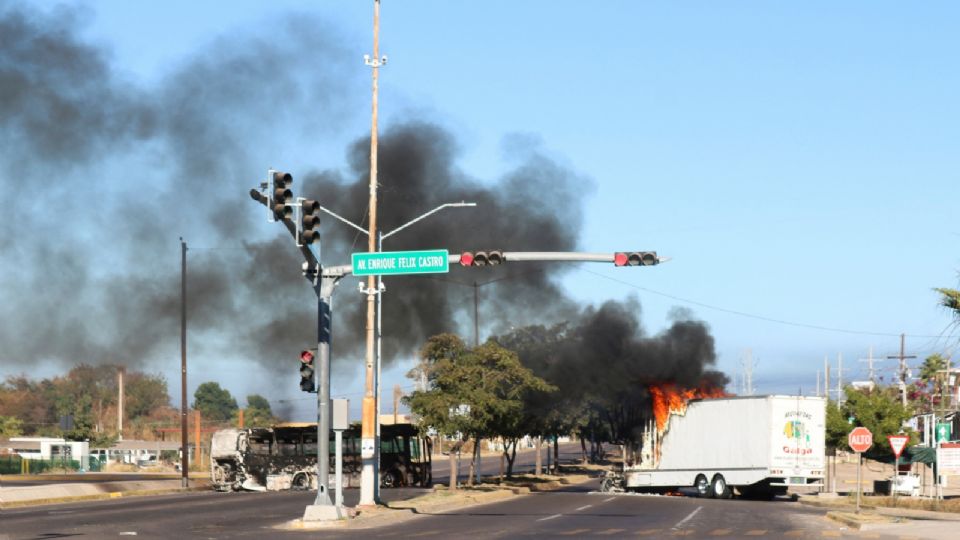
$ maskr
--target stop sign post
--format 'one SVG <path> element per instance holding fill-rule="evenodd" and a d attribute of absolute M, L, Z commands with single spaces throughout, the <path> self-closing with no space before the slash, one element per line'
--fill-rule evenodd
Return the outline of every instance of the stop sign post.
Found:
<path fill-rule="evenodd" d="M 860 501 L 862 489 L 861 480 L 862 458 L 862 453 L 870 449 L 873 443 L 873 435 L 866 427 L 856 427 L 848 434 L 848 444 L 857 454 L 858 459 L 856 512 L 860 513 Z"/>

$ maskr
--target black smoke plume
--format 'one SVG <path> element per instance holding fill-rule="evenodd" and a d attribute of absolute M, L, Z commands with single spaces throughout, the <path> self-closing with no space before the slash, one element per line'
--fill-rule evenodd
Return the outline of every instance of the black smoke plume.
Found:
<path fill-rule="evenodd" d="M 534 416 L 546 418 L 571 406 L 569 414 L 562 414 L 556 431 L 568 431 L 574 427 L 561 423 L 572 418 L 586 407 L 590 414 L 586 430 L 603 431 L 610 442 L 636 442 L 646 422 L 652 418 L 653 410 L 649 386 L 673 385 L 680 389 L 702 388 L 721 391 L 729 381 L 725 375 L 713 369 L 716 359 L 714 340 L 705 323 L 691 318 L 678 318 L 665 330 L 655 335 L 647 335 L 641 323 L 641 309 L 638 300 L 632 298 L 625 301 L 608 301 L 597 307 L 589 307 L 564 323 L 550 327 L 539 325 L 524 327 L 495 338 L 500 344 L 517 351 L 522 362 L 536 374 L 559 388 L 557 392 L 534 400 L 533 407 L 541 409 Z"/>
<path fill-rule="evenodd" d="M 282 21 L 287 39 L 281 42 L 257 34 L 218 38 L 152 86 L 140 85 L 111 66 L 110 52 L 79 37 L 85 13 L 63 7 L 46 12 L 14 3 L 0 4 L 0 159 L 6 214 L 2 227 L 4 301 L 0 361 L 7 366 L 28 365 L 37 359 L 150 366 L 178 353 L 180 304 L 179 235 L 189 242 L 188 298 L 192 352 L 225 359 L 252 358 L 269 368 L 286 369 L 299 350 L 316 342 L 315 298 L 300 272 L 300 257 L 283 227 L 265 221 L 265 211 L 246 196 L 289 137 L 320 137 L 335 131 L 365 94 L 364 71 L 344 68 L 352 53 L 341 49 L 338 34 L 317 20 L 299 17 Z M 574 250 L 581 221 L 581 199 L 591 184 L 532 145 L 515 149 L 519 158 L 507 175 L 491 181 L 472 177 L 458 168 L 458 144 L 450 132 L 429 121 L 413 120 L 386 126 L 380 139 L 380 226 L 386 232 L 438 204 L 457 201 L 477 202 L 476 209 L 447 211 L 389 239 L 385 249 L 446 248 L 452 251 L 497 248 L 507 250 Z M 471 326 L 473 281 L 481 283 L 483 328 L 563 314 L 572 308 L 556 281 L 563 268 L 527 265 L 497 270 L 456 270 L 442 277 L 390 278 L 384 303 L 386 359 L 409 355 L 431 333 Z M 359 223 L 366 224 L 369 138 L 361 133 L 346 151 L 347 166 L 294 172 L 296 194 L 310 196 Z M 335 296 L 335 358 L 357 358 L 362 344 L 364 299 L 349 280 Z M 345 264 L 351 252 L 366 250 L 366 237 L 328 219 L 323 226 L 323 262 Z"/>
<path fill-rule="evenodd" d="M 283 226 L 265 221 L 266 211 L 246 194 L 285 153 L 287 143 L 328 138 L 343 130 L 356 110 L 367 110 L 368 74 L 351 63 L 356 55 L 342 46 L 343 37 L 319 20 L 304 16 L 278 21 L 271 36 L 250 32 L 215 39 L 151 86 L 140 84 L 111 65 L 110 51 L 80 38 L 84 14 L 67 7 L 42 11 L 14 3 L 0 3 L 0 177 L 5 215 L 0 224 L 0 281 L 3 287 L 0 365 L 26 368 L 37 361 L 112 363 L 156 369 L 179 355 L 180 235 L 189 241 L 188 286 L 191 352 L 228 366 L 237 359 L 252 359 L 271 371 L 288 373 L 299 350 L 316 342 L 316 299 L 300 272 L 301 257 Z M 576 343 L 563 357 L 566 369 L 597 389 L 620 376 L 694 380 L 713 361 L 712 338 L 699 323 L 676 322 L 663 336 L 643 339 L 638 320 L 639 305 L 608 304 L 585 312 L 567 297 L 559 281 L 567 267 L 557 264 L 510 263 L 497 268 L 454 268 L 446 275 L 387 278 L 384 302 L 384 353 L 387 360 L 411 356 L 427 336 L 450 330 L 472 337 L 474 292 L 478 292 L 481 335 L 528 324 L 570 320 Z M 513 140 L 511 168 L 498 179 L 475 178 L 458 166 L 460 150 L 453 133 L 429 119 L 410 119 L 385 126 L 379 141 L 379 226 L 388 232 L 440 204 L 463 201 L 477 203 L 477 208 L 449 209 L 387 239 L 384 250 L 447 248 L 453 253 L 486 249 L 513 251 L 576 251 L 584 200 L 592 183 L 529 141 Z M 325 206 L 364 226 L 368 218 L 369 136 L 361 130 L 345 152 L 346 166 L 336 165 L 341 156 L 327 156 L 311 170 L 293 170 L 295 194 L 318 199 Z M 334 361 L 342 364 L 362 356 L 365 302 L 353 279 L 343 283 L 334 298 Z M 350 252 L 367 250 L 367 237 L 332 219 L 324 218 L 322 252 L 325 265 L 348 264 Z M 603 370 L 585 367 L 586 353 L 605 362 Z M 286 394 L 293 382 L 278 378 L 278 394 Z M 269 39 L 282 27 L 286 40 Z"/>

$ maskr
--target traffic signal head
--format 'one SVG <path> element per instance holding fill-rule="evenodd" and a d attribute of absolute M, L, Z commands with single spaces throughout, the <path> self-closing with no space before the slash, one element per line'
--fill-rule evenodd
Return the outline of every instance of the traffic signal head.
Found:
<path fill-rule="evenodd" d="M 321 221 L 318 213 L 320 208 L 318 201 L 304 198 L 301 202 L 301 211 L 300 240 L 303 245 L 308 245 L 319 241 L 320 237 L 319 227 Z"/>
<path fill-rule="evenodd" d="M 305 392 L 315 392 L 314 369 L 314 362 L 315 356 L 310 350 L 305 350 L 300 353 L 300 375 L 301 379 L 300 384 L 300 389 Z"/>
<path fill-rule="evenodd" d="M 460 255 L 460 264 L 463 266 L 494 266 L 504 263 L 505 259 L 502 251 L 498 250 L 488 251 L 465 252 Z"/>
<path fill-rule="evenodd" d="M 273 211 L 275 218 L 281 220 L 289 218 L 293 212 L 293 208 L 288 205 L 293 196 L 292 190 L 288 187 L 292 184 L 292 176 L 288 173 L 273 171 L 271 175 L 268 193 L 269 200 L 268 202 L 269 206 Z"/>
<path fill-rule="evenodd" d="M 659 263 L 659 259 L 656 252 L 619 252 L 614 254 L 614 262 L 616 266 L 651 266 Z"/>

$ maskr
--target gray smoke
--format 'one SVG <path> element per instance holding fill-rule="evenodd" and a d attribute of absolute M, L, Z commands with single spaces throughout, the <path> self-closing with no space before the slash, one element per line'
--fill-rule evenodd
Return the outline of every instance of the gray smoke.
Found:
<path fill-rule="evenodd" d="M 285 370 L 300 349 L 316 341 L 315 299 L 300 271 L 300 257 L 283 227 L 265 222 L 263 209 L 246 195 L 289 138 L 316 138 L 335 132 L 363 96 L 352 84 L 367 73 L 345 66 L 354 54 L 341 49 L 339 36 L 321 21 L 301 16 L 277 22 L 286 40 L 252 32 L 216 39 L 152 86 L 139 85 L 111 66 L 109 51 L 81 39 L 82 14 L 68 7 L 45 12 L 12 2 L 0 5 L 0 161 L 5 214 L 0 230 L 1 282 L 4 289 L 1 364 L 26 366 L 39 360 L 146 365 L 177 352 L 180 314 L 179 235 L 190 242 L 188 286 L 192 351 L 254 358 L 268 368 Z M 518 148 L 515 166 L 499 180 L 476 179 L 457 168 L 458 146 L 451 132 L 427 121 L 413 120 L 385 127 L 380 140 L 380 225 L 385 232 L 440 204 L 463 200 L 478 203 L 478 208 L 447 211 L 389 239 L 384 249 L 446 248 L 452 250 L 574 250 L 582 218 L 580 200 L 591 184 L 532 145 Z M 575 311 L 557 283 L 563 267 L 526 264 L 495 269 L 455 269 L 445 277 L 389 278 L 385 303 L 385 353 L 388 359 L 409 355 L 432 333 L 469 328 L 473 313 L 472 288 L 463 284 L 495 282 L 481 288 L 483 328 L 562 318 Z M 314 197 L 357 222 L 366 223 L 369 138 L 361 133 L 346 153 L 347 167 L 294 172 L 296 194 Z M 348 281 L 335 296 L 335 358 L 348 358 L 362 347 L 364 299 Z M 366 250 L 366 237 L 327 218 L 322 226 L 324 264 L 346 264 L 352 251 Z"/>

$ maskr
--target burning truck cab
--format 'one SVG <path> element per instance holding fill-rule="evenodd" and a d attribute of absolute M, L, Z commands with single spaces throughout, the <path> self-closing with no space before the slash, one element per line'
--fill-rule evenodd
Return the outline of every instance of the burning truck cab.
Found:
<path fill-rule="evenodd" d="M 694 393 L 651 388 L 655 416 L 646 425 L 636 446 L 628 449 L 621 470 L 608 472 L 601 487 L 606 491 L 678 491 L 682 488 L 693 488 L 701 497 L 730 498 L 735 490 L 744 497 L 769 498 L 784 494 L 792 487 L 818 487 L 823 485 L 825 446 L 825 398 L 786 396 L 753 396 L 700 398 Z"/>

